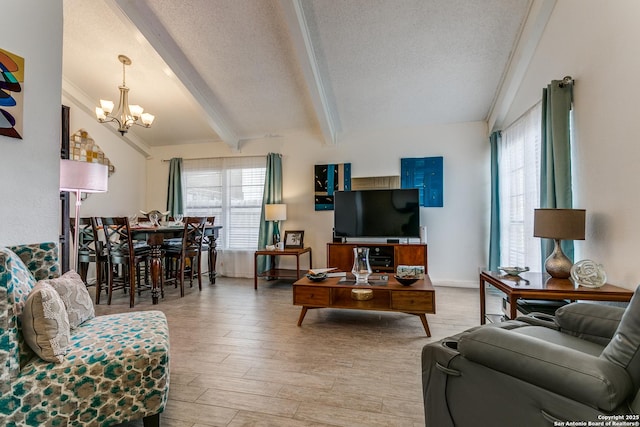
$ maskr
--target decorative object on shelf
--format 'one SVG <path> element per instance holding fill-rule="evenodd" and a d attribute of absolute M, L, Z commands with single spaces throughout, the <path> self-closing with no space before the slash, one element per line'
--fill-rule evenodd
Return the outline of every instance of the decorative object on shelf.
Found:
<path fill-rule="evenodd" d="M 280 241 L 280 237 L 279 222 L 287 219 L 287 215 L 286 204 L 265 204 L 265 221 L 273 221 L 273 245 L 277 245 Z"/>
<path fill-rule="evenodd" d="M 351 292 L 351 298 L 355 300 L 361 301 L 365 301 L 373 299 L 373 290 L 369 289 L 352 289 Z"/>
<path fill-rule="evenodd" d="M 304 231 L 300 230 L 295 231 L 286 231 L 284 241 L 284 249 L 301 249 L 305 246 L 303 246 Z"/>
<path fill-rule="evenodd" d="M 18 139 L 22 139 L 23 126 L 24 84 L 24 58 L 0 48 L 0 92 L 4 95 L 0 99 L 0 131 L 0 135 Z"/>
<path fill-rule="evenodd" d="M 306 276 L 309 280 L 316 282 L 319 282 L 324 280 L 328 277 L 326 273 L 316 273 L 318 274 L 307 273 Z"/>
<path fill-rule="evenodd" d="M 108 189 L 108 170 L 107 166 L 101 164 L 75 161 L 74 160 L 60 159 L 60 181 L 59 183 L 60 191 L 74 192 L 76 194 L 75 215 L 75 227 L 73 253 L 73 257 L 74 263 L 77 263 L 79 238 L 79 217 L 81 202 L 81 192 L 92 193 L 106 192 Z"/>
<path fill-rule="evenodd" d="M 514 266 L 512 267 L 498 267 L 498 269 L 504 271 L 507 275 L 514 276 L 519 276 L 519 274 L 529 271 L 529 267 L 520 267 Z"/>
<path fill-rule="evenodd" d="M 415 276 L 408 276 L 410 275 L 403 276 L 399 276 L 397 275 L 393 277 L 401 284 L 405 286 L 409 286 L 415 283 L 419 278 Z"/>
<path fill-rule="evenodd" d="M 396 275 L 400 277 L 405 277 L 407 276 L 412 277 L 416 277 L 416 279 L 423 279 L 424 277 L 425 268 L 426 267 L 422 266 L 398 265 L 396 271 Z"/>
<path fill-rule="evenodd" d="M 606 273 L 602 265 L 591 260 L 585 259 L 586 260 L 579 261 L 574 264 L 571 269 L 571 277 L 575 283 L 585 287 L 594 288 L 602 287 L 606 282 Z"/>
<path fill-rule="evenodd" d="M 333 210 L 334 204 L 334 191 L 347 191 L 351 190 L 351 163 L 344 163 L 342 164 L 334 164 L 314 165 L 315 211 L 329 210 Z"/>
<path fill-rule="evenodd" d="M 132 64 L 131 59 L 124 55 L 119 55 L 118 59 L 122 64 L 122 71 L 123 79 L 122 84 L 119 88 L 120 95 L 118 108 L 114 114 L 111 114 L 115 104 L 111 101 L 100 99 L 100 107 L 96 107 L 95 111 L 97 119 L 100 123 L 116 122 L 118 125 L 118 131 L 124 136 L 132 125 L 136 125 L 149 128 L 153 122 L 155 117 L 148 113 L 143 113 L 144 109 L 138 105 L 129 105 L 128 96 L 129 89 L 126 85 L 125 76 L 125 67 Z M 139 119 L 142 123 L 138 123 Z"/>
<path fill-rule="evenodd" d="M 352 270 L 353 276 L 354 274 L 356 280 L 356 284 L 368 284 L 368 278 L 372 271 L 369 260 L 369 247 L 354 247 L 353 250 L 354 260 Z"/>
<path fill-rule="evenodd" d="M 70 137 L 69 158 L 73 160 L 104 164 L 108 167 L 108 175 L 111 176 L 115 171 L 115 167 L 99 146 L 95 142 L 93 138 L 89 135 L 87 131 L 83 129 L 79 129 Z"/>
<path fill-rule="evenodd" d="M 586 211 L 583 209 L 535 209 L 534 214 L 534 237 L 550 238 L 554 240 L 554 249 L 545 262 L 545 269 L 552 277 L 557 278 L 566 279 L 570 277 L 571 273 L 572 261 L 562 252 L 560 240 L 585 240 L 585 221 Z"/>

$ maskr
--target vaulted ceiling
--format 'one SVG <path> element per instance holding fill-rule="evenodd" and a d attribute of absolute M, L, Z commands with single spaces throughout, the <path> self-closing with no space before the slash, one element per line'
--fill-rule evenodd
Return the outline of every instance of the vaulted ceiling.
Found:
<path fill-rule="evenodd" d="M 337 144 L 345 132 L 422 126 L 428 124 L 487 120 L 501 90 L 535 0 L 94 0 L 64 0 L 63 91 L 91 113 L 101 98 L 118 102 L 118 86 L 122 81 L 122 65 L 117 58 L 122 53 L 133 60 L 125 75 L 131 104 L 139 104 L 157 117 L 151 129 L 134 128 L 129 132 L 149 147 L 176 144 L 223 141 L 236 149 L 243 140 L 274 137 L 302 129 L 318 134 L 325 144 Z"/>

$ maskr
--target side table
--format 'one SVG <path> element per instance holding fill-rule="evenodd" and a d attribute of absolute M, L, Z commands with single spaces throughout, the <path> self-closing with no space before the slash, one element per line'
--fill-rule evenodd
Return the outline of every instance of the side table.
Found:
<path fill-rule="evenodd" d="M 523 273 L 519 276 L 512 276 L 493 271 L 482 271 L 479 278 L 480 282 L 480 324 L 485 324 L 486 318 L 485 284 L 489 284 L 506 294 L 510 305 L 509 319 L 514 319 L 517 315 L 517 300 L 522 298 L 531 299 L 564 300 L 587 300 L 628 302 L 633 295 L 634 291 L 609 284 L 603 286 L 599 288 L 590 288 L 578 285 L 568 279 L 559 279 L 551 278 L 547 273 L 531 272 Z"/>
<path fill-rule="evenodd" d="M 257 250 L 254 255 L 254 289 L 257 290 L 258 277 L 289 278 L 294 278 L 298 281 L 301 277 L 300 264 L 300 255 L 307 253 L 309 254 L 309 269 L 312 269 L 312 252 L 311 247 L 277 250 L 266 250 L 268 249 Z M 258 256 L 271 256 L 275 257 L 282 256 L 296 256 L 296 270 L 272 268 L 262 272 L 258 272 Z"/>

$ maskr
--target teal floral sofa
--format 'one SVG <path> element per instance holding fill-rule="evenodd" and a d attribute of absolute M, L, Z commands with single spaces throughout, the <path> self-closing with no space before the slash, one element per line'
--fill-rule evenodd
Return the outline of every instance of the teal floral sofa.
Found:
<path fill-rule="evenodd" d="M 169 339 L 167 322 L 163 313 L 158 311 L 133 312 L 93 317 L 70 332 L 68 351 L 61 363 L 46 362 L 35 355 L 22 336 L 20 313 L 29 293 L 38 280 L 55 278 L 60 275 L 56 243 L 0 248 L 0 364 L 2 368 L 0 376 L 0 426 L 16 427 L 27 426 L 108 426 L 143 418 L 145 427 L 159 426 L 160 415 L 167 401 L 169 384 Z"/>

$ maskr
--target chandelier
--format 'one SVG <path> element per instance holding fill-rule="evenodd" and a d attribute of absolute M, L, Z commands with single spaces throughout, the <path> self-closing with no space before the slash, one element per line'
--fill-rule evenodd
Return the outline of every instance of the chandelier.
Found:
<path fill-rule="evenodd" d="M 123 65 L 123 79 L 122 84 L 119 88 L 120 94 L 118 109 L 113 115 L 111 114 L 115 104 L 111 101 L 100 99 L 100 106 L 95 109 L 97 119 L 100 123 L 115 122 L 118 124 L 118 131 L 124 136 L 133 124 L 149 128 L 154 120 L 154 115 L 147 113 L 143 113 L 143 108 L 138 105 L 129 105 L 128 98 L 129 89 L 126 85 L 125 80 L 125 66 L 131 65 L 132 61 L 126 55 L 119 55 L 118 59 Z"/>

